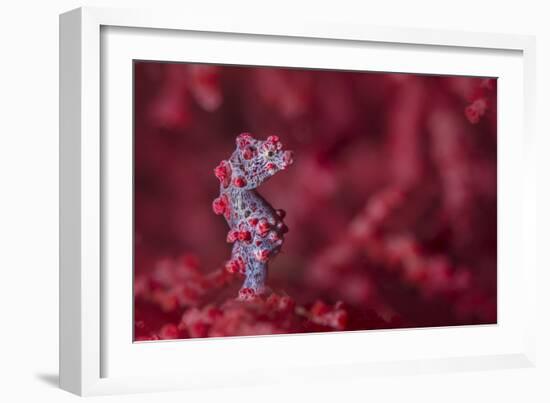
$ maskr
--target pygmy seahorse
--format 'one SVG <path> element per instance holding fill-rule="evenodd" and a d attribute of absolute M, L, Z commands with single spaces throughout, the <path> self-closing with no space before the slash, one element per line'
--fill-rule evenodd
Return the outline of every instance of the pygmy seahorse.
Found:
<path fill-rule="evenodd" d="M 292 151 L 284 150 L 278 136 L 270 136 L 264 141 L 254 139 L 249 133 L 242 133 L 236 139 L 236 148 L 229 160 L 222 160 L 214 170 L 215 176 L 220 180 L 220 196 L 213 201 L 213 209 L 215 213 L 224 216 L 230 228 L 227 237 L 227 242 L 233 243 L 231 258 L 226 264 L 226 269 L 231 272 L 244 274 L 245 280 L 239 292 L 239 299 L 249 299 L 266 292 L 267 269 L 268 261 L 280 252 L 287 228 L 283 221 L 285 214 L 284 210 L 273 208 L 255 189 L 280 170 L 284 170 L 293 163 Z"/>

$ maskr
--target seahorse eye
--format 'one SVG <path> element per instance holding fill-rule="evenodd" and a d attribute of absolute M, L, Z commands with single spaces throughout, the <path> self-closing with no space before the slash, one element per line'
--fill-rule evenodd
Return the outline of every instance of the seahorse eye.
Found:
<path fill-rule="evenodd" d="M 267 156 L 269 157 L 273 157 L 274 153 L 273 151 L 268 151 Z"/>

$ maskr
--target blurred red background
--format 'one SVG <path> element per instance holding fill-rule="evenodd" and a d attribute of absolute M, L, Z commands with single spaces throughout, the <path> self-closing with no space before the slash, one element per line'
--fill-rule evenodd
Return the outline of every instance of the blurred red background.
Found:
<path fill-rule="evenodd" d="M 146 62 L 134 62 L 135 150 L 135 340 L 197 337 L 496 323 L 497 174 L 496 79 L 438 76 Z M 211 202 L 218 194 L 219 183 L 212 173 L 215 166 L 233 153 L 235 136 L 247 131 L 262 139 L 276 133 L 287 149 L 294 150 L 295 164 L 260 187 L 259 192 L 276 208 L 284 208 L 289 229 L 282 252 L 270 264 L 269 283 L 274 295 L 254 302 L 234 301 L 241 280 L 223 272 L 223 263 L 229 258 L 231 247 L 225 240 L 228 229 L 224 219 L 212 213 Z"/>

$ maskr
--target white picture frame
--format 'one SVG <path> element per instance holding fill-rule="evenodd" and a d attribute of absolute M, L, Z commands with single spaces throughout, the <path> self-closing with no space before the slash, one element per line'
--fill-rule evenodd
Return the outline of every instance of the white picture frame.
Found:
<path fill-rule="evenodd" d="M 535 233 L 535 195 L 533 148 L 535 72 L 534 38 L 529 36 L 342 25 L 309 20 L 268 21 L 217 20 L 158 11 L 81 8 L 60 16 L 60 386 L 79 395 L 110 394 L 273 382 L 365 376 L 380 373 L 393 374 L 533 366 L 535 361 L 534 320 L 519 312 L 535 312 L 536 273 L 534 243 L 528 241 L 528 235 Z M 130 59 L 141 55 L 153 60 L 186 60 L 249 64 L 362 69 L 361 53 L 382 51 L 371 65 L 372 70 L 483 75 L 501 71 L 505 85 L 499 84 L 499 313 L 498 325 L 323 334 L 144 343 L 135 344 L 128 338 L 132 287 L 128 270 L 109 271 L 110 259 L 118 259 L 125 268 L 130 260 L 127 237 L 128 215 L 105 215 L 105 211 L 128 206 L 129 154 L 127 133 L 132 129 L 128 116 L 132 103 L 124 73 Z M 124 252 L 114 258 L 107 253 L 106 239 L 115 240 Z M 272 52 L 246 51 L 247 47 L 264 46 L 267 40 L 273 48 Z M 402 61 L 399 52 L 415 52 L 415 61 Z M 341 58 L 326 59 L 326 50 L 341 52 Z M 188 31 L 194 34 L 183 49 L 179 45 Z M 211 43 L 193 44 L 216 32 Z M 232 43 L 231 52 L 224 53 L 220 44 Z M 246 352 L 252 357 L 247 364 L 238 359 Z M 455 63 L 469 56 L 472 63 Z M 295 45 L 309 52 L 295 52 Z M 322 347 L 328 354 L 314 354 Z M 314 43 L 325 51 L 313 51 Z M 109 159 L 117 158 L 119 169 Z M 356 347 L 360 344 L 367 346 L 359 352 Z M 213 360 L 218 371 L 212 372 Z M 113 291 L 121 298 L 112 298 Z"/>

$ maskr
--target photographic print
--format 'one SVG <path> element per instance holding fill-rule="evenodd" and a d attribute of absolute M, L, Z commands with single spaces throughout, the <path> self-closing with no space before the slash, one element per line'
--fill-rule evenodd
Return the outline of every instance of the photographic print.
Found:
<path fill-rule="evenodd" d="M 284 334 L 490 324 L 497 322 L 497 78 L 492 78 L 290 68 L 133 61 L 134 100 L 134 341 Z"/>

